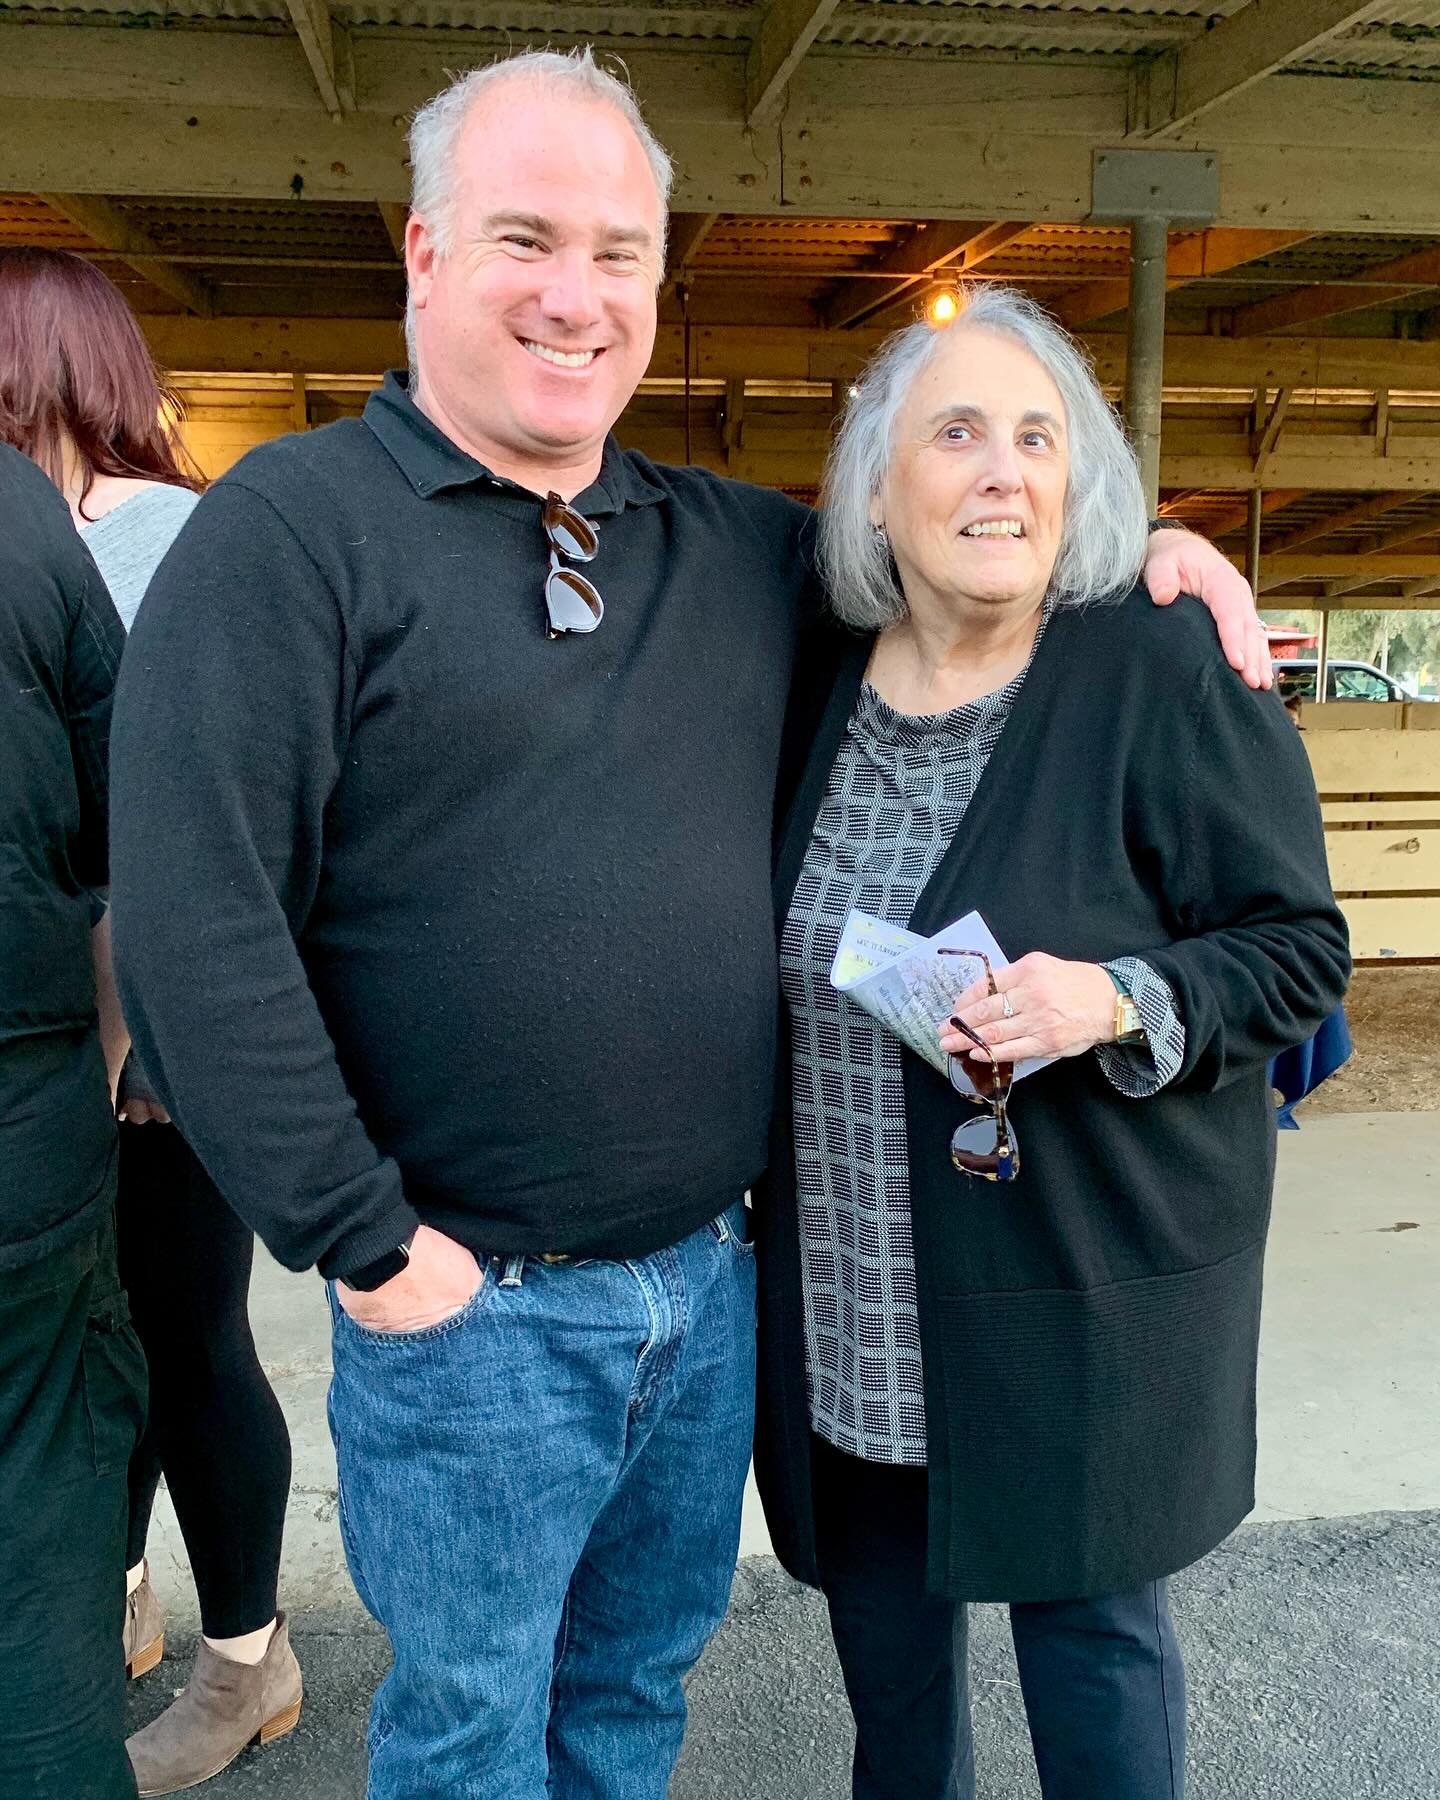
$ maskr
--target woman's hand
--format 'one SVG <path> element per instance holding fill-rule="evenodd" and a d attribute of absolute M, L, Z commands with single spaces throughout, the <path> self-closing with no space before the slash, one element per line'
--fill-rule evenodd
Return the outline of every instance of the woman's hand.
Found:
<path fill-rule="evenodd" d="M 994 973 L 998 997 L 991 996 L 983 979 L 971 985 L 958 999 L 955 1014 L 990 1046 L 997 1060 L 1015 1064 L 1031 1058 L 1076 1056 L 1115 1038 L 1116 990 L 1107 971 L 1098 964 L 1063 960 L 1036 951 Z M 941 1029 L 940 1045 L 949 1054 L 967 1054 L 977 1061 L 985 1061 L 984 1053 L 948 1024 Z"/>

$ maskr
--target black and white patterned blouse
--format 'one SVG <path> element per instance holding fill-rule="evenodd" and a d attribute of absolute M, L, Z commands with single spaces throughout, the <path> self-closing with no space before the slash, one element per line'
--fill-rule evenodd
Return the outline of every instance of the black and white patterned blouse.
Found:
<path fill-rule="evenodd" d="M 1004 688 L 942 715 L 901 715 L 864 683 L 832 770 L 782 936 L 781 979 L 792 1026 L 793 1104 L 811 1418 L 815 1432 L 842 1450 L 874 1462 L 917 1465 L 926 1463 L 926 1438 L 911 1226 L 901 1044 L 857 1005 L 834 992 L 828 977 L 846 918 L 853 907 L 903 927 L 953 838 L 1024 682 L 1024 672 Z M 1109 964 L 1135 998 L 1146 1032 L 1147 1046 L 1096 1048 L 1105 1076 L 1125 1095 L 1144 1098 L 1173 1078 L 1183 1058 L 1184 1032 L 1169 985 L 1147 964 L 1128 958 Z"/>

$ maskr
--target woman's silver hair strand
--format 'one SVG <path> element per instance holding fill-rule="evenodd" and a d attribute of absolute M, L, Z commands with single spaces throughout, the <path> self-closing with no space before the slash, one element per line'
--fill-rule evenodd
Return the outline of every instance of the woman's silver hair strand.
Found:
<path fill-rule="evenodd" d="M 997 285 L 971 290 L 954 322 L 940 329 L 921 322 L 895 332 L 868 363 L 853 391 L 827 463 L 821 495 L 818 556 L 834 613 L 857 630 L 878 631 L 904 617 L 906 603 L 887 538 L 871 525 L 871 508 L 889 470 L 896 418 L 910 389 L 950 331 L 966 326 L 1009 338 L 1031 352 L 1053 379 L 1065 407 L 1069 462 L 1061 540 L 1049 593 L 1055 603 L 1072 605 L 1128 592 L 1143 567 L 1148 526 L 1144 499 L 1132 451 L 1083 351 L 1060 326 L 1024 294 Z"/>
<path fill-rule="evenodd" d="M 564 96 L 608 104 L 620 112 L 637 136 L 655 180 L 658 194 L 657 275 L 663 270 L 669 201 L 674 175 L 671 159 L 644 119 L 635 96 L 627 83 L 598 64 L 589 45 L 567 52 L 527 51 L 467 72 L 421 107 L 412 119 L 408 135 L 412 178 L 410 210 L 425 220 L 437 251 L 443 256 L 452 253 L 458 193 L 454 155 L 456 144 L 473 107 L 500 85 L 525 80 Z M 415 364 L 413 312 L 407 300 L 406 337 L 412 368 Z"/>

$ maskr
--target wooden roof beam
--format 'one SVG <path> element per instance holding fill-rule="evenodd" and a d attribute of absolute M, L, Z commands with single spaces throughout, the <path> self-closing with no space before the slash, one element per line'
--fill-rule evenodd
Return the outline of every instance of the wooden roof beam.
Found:
<path fill-rule="evenodd" d="M 376 205 L 397 258 L 403 261 L 405 253 L 405 237 L 409 214 L 407 203 L 377 200 Z"/>
<path fill-rule="evenodd" d="M 1371 556 L 1381 555 L 1422 538 L 1440 533 L 1440 512 L 1434 512 L 1411 520 L 1374 539 L 1362 554 Z"/>
<path fill-rule="evenodd" d="M 1167 257 L 1167 292 L 1183 287 L 1194 281 L 1257 261 L 1311 238 L 1316 234 L 1299 231 L 1271 231 L 1217 226 L 1170 245 Z M 1128 275 L 1067 290 L 1047 303 L 1050 311 L 1070 330 L 1127 309 L 1129 300 Z"/>
<path fill-rule="evenodd" d="M 1276 446 L 1294 390 L 1288 386 L 1281 386 L 1262 425 L 1259 416 L 1264 410 L 1268 389 L 1263 386 L 1257 390 L 1256 429 L 1252 436 L 1252 451 L 1257 479 L 1263 477 L 1267 463 Z"/>
<path fill-rule="evenodd" d="M 1415 440 L 1415 451 L 1383 458 L 1341 451 L 1320 453 L 1318 447 L 1328 441 L 1320 437 L 1297 448 L 1283 443 L 1270 459 L 1263 485 L 1256 477 L 1249 449 L 1189 449 L 1162 442 L 1160 483 L 1163 488 L 1202 487 L 1246 493 L 1261 485 L 1283 488 L 1304 488 L 1312 492 L 1376 493 L 1408 488 L 1415 496 L 1440 491 L 1440 438 Z"/>
<path fill-rule="evenodd" d="M 1238 308 L 1233 315 L 1232 336 L 1241 337 L 1257 336 L 1388 303 L 1430 286 L 1440 287 L 1440 246 L 1430 246 L 1409 255 L 1366 267 L 1359 273 L 1366 285 L 1317 284 Z"/>
<path fill-rule="evenodd" d="M 1137 71 L 1131 137 L 1166 138 L 1183 131 L 1202 116 L 1287 65 L 1300 61 L 1349 29 L 1378 15 L 1384 8 L 1374 3 L 1356 4 L 1354 0 L 1252 0 L 1186 46 L 1164 53 Z"/>
<path fill-rule="evenodd" d="M 663 301 L 673 292 L 687 266 L 720 216 L 716 213 L 671 213 L 668 221 L 666 259 L 666 271 L 658 297 Z"/>
<path fill-rule="evenodd" d="M 1386 493 L 1295 529 L 1273 542 L 1266 555 L 1288 554 L 1317 540 L 1371 521 L 1414 499 L 1411 493 Z"/>
<path fill-rule="evenodd" d="M 333 120 L 355 111 L 355 84 L 352 52 L 348 33 L 332 19 L 324 0 L 286 0 L 286 4 L 311 73 L 319 98 Z"/>
<path fill-rule="evenodd" d="M 163 366 L 179 369 L 377 372 L 391 363 L 399 326 L 389 291 L 370 317 L 252 314 L 198 320 L 174 313 L 143 318 Z M 1221 337 L 1172 334 L 1166 342 L 1166 382 L 1177 388 L 1251 389 L 1260 384 L 1363 389 L 1373 393 L 1377 386 L 1440 391 L 1440 345 L 1398 340 L 1276 338 L 1235 342 Z M 702 378 L 748 377 L 753 380 L 852 380 L 884 336 L 879 330 L 827 331 L 807 326 L 695 325 L 692 372 Z M 1374 437 L 1348 437 L 1338 459 L 1344 467 L 1365 465 L 1374 477 L 1357 481 L 1345 504 L 1365 495 L 1410 493 L 1411 481 L 1384 479 L 1399 446 L 1415 445 L 1420 458 L 1425 438 L 1391 436 L 1392 456 L 1377 455 Z M 1082 336 L 1102 382 L 1115 387 L 1124 377 L 1125 340 L 1119 333 L 1095 333 Z M 1225 479 L 1183 476 L 1164 484 L 1172 489 L 1232 489 L 1239 497 L 1255 484 L 1244 435 L 1235 433 L 1234 457 L 1244 456 L 1244 479 L 1230 480 L 1229 452 Z M 681 325 L 668 321 L 659 326 L 650 375 L 678 379 L 683 373 Z M 1311 454 L 1302 458 L 1311 468 L 1299 479 L 1282 479 L 1272 467 L 1262 487 L 1333 492 L 1345 485 L 1327 475 L 1314 482 L 1309 473 L 1332 459 Z M 1289 462 L 1287 433 L 1277 454 Z"/>
<path fill-rule="evenodd" d="M 930 221 L 892 248 L 876 266 L 876 274 L 845 280 L 823 309 L 826 326 L 832 329 L 853 327 L 885 309 L 933 276 L 944 272 L 962 278 L 1030 230 L 1029 223 L 1011 222 L 977 224 L 972 222 Z M 877 276 L 894 276 L 892 281 Z"/>
<path fill-rule="evenodd" d="M 1219 516 L 1197 521 L 1197 526 L 1209 538 L 1216 539 L 1245 526 L 1248 521 L 1249 511 L 1248 503 L 1238 506 Z M 1262 516 L 1278 511 L 1306 495 L 1307 489 L 1264 490 L 1261 503 Z"/>
<path fill-rule="evenodd" d="M 87 234 L 100 248 L 117 253 L 143 279 L 178 302 L 187 311 L 199 317 L 209 318 L 215 313 L 214 295 L 203 280 L 169 262 L 153 239 L 104 196 L 46 192 L 37 197 Z"/>
<path fill-rule="evenodd" d="M 1370 559 L 1379 558 L 1405 545 L 1440 532 L 1440 513 L 1432 513 L 1410 521 L 1376 538 L 1359 554 L 1361 561 L 1356 567 L 1363 567 Z M 1382 577 L 1371 570 L 1339 581 L 1325 583 L 1325 591 L 1328 598 L 1335 599 L 1355 591 Z"/>
<path fill-rule="evenodd" d="M 750 49 L 746 72 L 745 126 L 752 130 L 771 124 L 779 114 L 787 88 L 800 63 L 837 8 L 840 0 L 772 0 Z"/>
<path fill-rule="evenodd" d="M 1302 579 L 1339 580 L 1357 579 L 1366 583 L 1383 580 L 1411 581 L 1440 575 L 1440 554 L 1379 557 L 1369 560 L 1354 554 L 1342 555 L 1306 552 L 1282 556 L 1266 553 L 1262 558 L 1262 591 L 1268 591 L 1289 582 Z M 1237 551 L 1230 559 L 1238 565 L 1244 562 L 1243 555 Z"/>

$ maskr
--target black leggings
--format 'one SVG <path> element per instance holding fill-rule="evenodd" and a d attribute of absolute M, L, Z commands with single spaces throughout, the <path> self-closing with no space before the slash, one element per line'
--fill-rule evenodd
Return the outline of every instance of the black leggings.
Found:
<path fill-rule="evenodd" d="M 290 1442 L 283 1414 L 258 1360 L 248 1318 L 248 1292 L 254 1249 L 253 1235 L 226 1203 L 175 1126 L 121 1124 L 117 1239 L 120 1271 L 150 1370 L 149 1426 L 131 1461 L 127 1568 L 142 1560 L 158 1478 L 164 1473 L 191 1564 L 205 1635 L 226 1639 L 260 1629 L 275 1616 L 281 1543 L 291 1472 Z"/>

